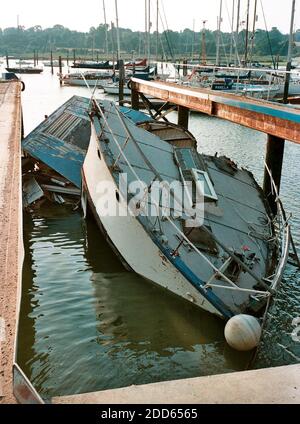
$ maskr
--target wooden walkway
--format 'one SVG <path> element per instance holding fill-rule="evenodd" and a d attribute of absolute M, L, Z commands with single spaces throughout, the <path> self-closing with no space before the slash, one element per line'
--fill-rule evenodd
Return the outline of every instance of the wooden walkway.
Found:
<path fill-rule="evenodd" d="M 300 109 L 298 109 L 284 105 L 232 94 L 207 89 L 187 87 L 176 84 L 157 81 L 143 81 L 133 77 L 131 81 L 133 93 L 141 93 L 155 97 L 187 109 L 193 110 L 224 119 L 265 133 L 280 138 L 292 141 L 296 143 L 300 144 Z M 132 99 L 132 104 L 134 108 L 134 99 Z"/>
<path fill-rule="evenodd" d="M 0 232 L 1 236 L 0 243 L 0 403 L 16 403 L 13 393 L 13 377 L 12 373 L 14 358 L 15 336 L 19 297 L 19 289 L 21 281 L 21 270 L 23 258 L 22 229 L 21 188 L 21 150 L 20 146 L 21 136 L 21 84 L 17 82 L 0 83 L 0 212 Z"/>

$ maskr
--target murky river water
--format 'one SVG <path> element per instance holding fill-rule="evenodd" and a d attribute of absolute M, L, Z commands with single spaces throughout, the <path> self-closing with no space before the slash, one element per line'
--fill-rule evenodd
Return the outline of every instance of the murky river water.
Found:
<path fill-rule="evenodd" d="M 248 365 L 251 354 L 238 353 L 229 348 L 224 341 L 222 321 L 153 286 L 134 274 L 126 272 L 109 248 L 92 220 L 84 221 L 78 211 L 55 205 L 46 210 L 41 208 L 34 216 L 24 215 L 24 238 L 26 255 L 23 276 L 23 294 L 21 312 L 18 357 L 19 363 L 42 396 L 49 398 L 55 395 L 62 395 L 165 380 L 213 374 L 245 369 Z M 265 136 L 254 131 L 220 120 L 201 115 L 191 114 L 190 129 L 199 141 L 199 150 L 209 154 L 220 153 L 232 157 L 238 164 L 251 169 L 258 181 L 262 182 Z M 261 367 L 299 362 L 300 352 L 300 343 L 293 340 L 290 334 L 293 330 L 292 319 L 300 315 L 300 272 L 289 266 L 285 273 L 285 279 L 269 320 L 267 333 L 254 367 Z M 26 90 L 23 94 L 25 133 L 29 132 L 39 123 L 73 94 L 88 95 L 86 88 L 59 87 L 58 79 L 47 68 L 42 75 L 24 76 Z M 286 142 L 282 187 L 282 197 L 287 210 L 293 213 L 293 232 L 297 245 L 300 250 L 300 183 L 300 147 Z"/>

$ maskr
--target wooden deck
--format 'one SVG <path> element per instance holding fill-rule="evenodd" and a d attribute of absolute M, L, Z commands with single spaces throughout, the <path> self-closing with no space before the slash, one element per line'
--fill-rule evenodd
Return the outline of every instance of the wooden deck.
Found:
<path fill-rule="evenodd" d="M 21 105 L 21 84 L 17 82 L 0 83 L 0 152 L 1 156 L 0 167 L 0 232 L 1 236 L 0 249 L 0 353 L 0 403 L 16 403 L 13 393 L 13 377 L 12 372 L 14 357 L 15 337 L 21 275 L 21 269 L 23 257 L 22 230 L 21 187 L 21 151 L 20 146 L 22 126 Z"/>

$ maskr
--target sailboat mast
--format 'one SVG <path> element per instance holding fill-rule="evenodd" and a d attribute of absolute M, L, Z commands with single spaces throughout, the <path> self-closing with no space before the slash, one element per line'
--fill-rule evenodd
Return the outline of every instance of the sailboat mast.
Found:
<path fill-rule="evenodd" d="M 159 36 L 159 4 L 159 0 L 157 0 L 156 5 L 156 61 L 158 61 L 158 52 Z"/>
<path fill-rule="evenodd" d="M 147 33 L 147 28 L 148 30 L 147 21 L 147 12 L 148 14 L 147 5 L 147 0 L 145 0 L 145 32 L 144 47 L 145 57 L 147 57 L 147 50 L 148 52 L 147 45 L 147 40 L 148 42 Z"/>
<path fill-rule="evenodd" d="M 150 58 L 151 52 L 150 47 L 151 43 L 150 43 L 151 25 L 151 4 L 150 0 L 148 0 L 148 65 L 150 65 Z"/>
<path fill-rule="evenodd" d="M 117 0 L 115 0 L 115 5 L 116 21 L 117 37 L 117 61 L 119 61 L 120 57 L 120 45 L 119 28 L 118 11 L 118 4 Z"/>
<path fill-rule="evenodd" d="M 253 25 L 251 40 L 251 50 L 250 61 L 252 61 L 253 51 L 254 47 L 255 35 L 256 22 L 257 14 L 256 16 L 257 8 L 257 0 L 255 0 L 254 7 Z"/>
<path fill-rule="evenodd" d="M 293 35 L 294 26 L 295 8 L 296 0 L 292 0 L 292 9 L 291 16 L 290 29 L 289 42 L 287 60 L 286 72 L 287 71 L 285 78 L 284 92 L 283 99 L 283 103 L 287 104 L 288 100 L 289 86 L 290 78 L 290 74 L 292 58 Z"/>
<path fill-rule="evenodd" d="M 230 52 L 229 63 L 231 63 L 232 59 L 234 36 L 234 24 L 235 6 L 235 0 L 232 0 L 232 13 L 231 30 L 231 37 L 230 48 Z"/>
<path fill-rule="evenodd" d="M 246 24 L 246 28 L 245 45 L 245 49 L 244 64 L 245 68 L 247 66 L 248 56 L 248 46 L 249 28 L 249 14 L 250 4 L 250 0 L 248 0 L 247 3 L 247 11 Z"/>
<path fill-rule="evenodd" d="M 237 10 L 236 27 L 236 37 L 235 35 L 236 43 L 236 54 L 235 65 L 237 65 L 239 61 L 238 46 L 239 27 L 240 13 L 240 0 L 238 0 L 237 6 Z"/>
<path fill-rule="evenodd" d="M 218 22 L 217 36 L 217 40 L 216 61 L 216 65 L 220 65 L 220 43 L 221 31 L 222 13 L 222 0 L 220 0 L 220 8 Z"/>
<path fill-rule="evenodd" d="M 104 16 L 105 32 L 105 45 L 106 59 L 108 59 L 108 39 L 107 26 L 106 11 L 105 4 L 105 0 L 103 0 L 103 12 Z"/>

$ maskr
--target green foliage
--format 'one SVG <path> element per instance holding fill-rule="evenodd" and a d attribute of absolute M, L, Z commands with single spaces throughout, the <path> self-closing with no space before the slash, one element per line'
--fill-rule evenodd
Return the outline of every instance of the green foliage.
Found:
<path fill-rule="evenodd" d="M 97 28 L 93 27 L 86 33 L 71 30 L 61 25 L 56 25 L 51 28 L 42 29 L 39 25 L 26 29 L 24 27 L 0 29 L 0 55 L 7 53 L 11 55 L 22 56 L 30 54 L 36 49 L 40 55 L 49 54 L 50 50 L 57 51 L 67 51 L 71 49 L 76 49 L 77 54 L 88 54 L 92 51 L 105 54 L 105 25 L 101 24 Z M 183 56 L 190 57 L 193 53 L 195 58 L 199 58 L 201 54 L 201 32 L 193 32 L 189 28 L 179 32 L 168 30 L 159 34 L 158 53 L 161 57 Z M 283 34 L 275 27 L 268 32 L 258 29 L 255 33 L 253 55 L 287 55 L 288 35 Z M 129 29 L 120 28 L 120 43 L 122 51 L 128 53 L 135 52 L 135 56 L 145 56 L 145 34 L 141 32 L 135 32 Z M 214 56 L 216 52 L 216 31 L 206 30 L 206 51 L 208 56 Z M 231 33 L 222 33 L 221 40 L 221 55 L 225 61 L 230 51 Z M 111 56 L 116 45 L 116 30 L 107 28 L 109 56 Z M 243 56 L 245 41 L 245 31 L 241 31 L 238 36 L 237 45 L 239 53 Z M 156 55 L 156 47 L 157 35 L 155 31 L 150 38 L 151 54 Z M 299 29 L 294 38 L 299 38 Z M 251 38 L 248 45 L 252 46 Z"/>

